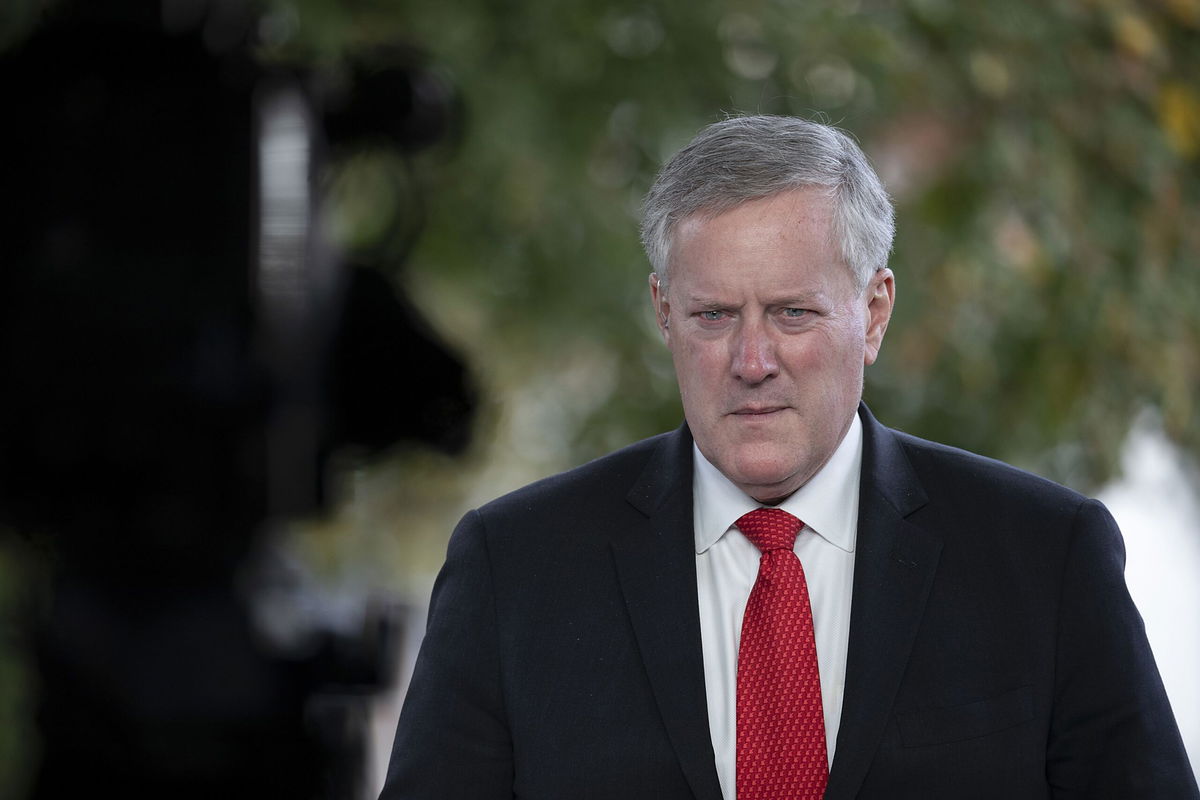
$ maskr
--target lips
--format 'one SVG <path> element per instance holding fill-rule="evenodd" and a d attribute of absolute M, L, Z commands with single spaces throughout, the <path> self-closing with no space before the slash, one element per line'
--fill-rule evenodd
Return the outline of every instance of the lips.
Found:
<path fill-rule="evenodd" d="M 786 406 L 756 406 L 754 407 L 746 407 L 737 409 L 730 413 L 736 416 L 750 417 L 765 416 L 784 410 Z"/>

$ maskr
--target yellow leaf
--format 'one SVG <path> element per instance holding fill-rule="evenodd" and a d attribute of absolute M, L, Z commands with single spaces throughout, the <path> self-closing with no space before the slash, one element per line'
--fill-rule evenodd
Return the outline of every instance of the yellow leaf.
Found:
<path fill-rule="evenodd" d="M 1181 22 L 1196 27 L 1200 27 L 1200 0 L 1166 0 L 1166 6 L 1173 16 Z"/>
<path fill-rule="evenodd" d="M 1132 54 L 1144 60 L 1148 59 L 1158 54 L 1161 48 L 1158 37 L 1148 22 L 1142 17 L 1130 11 L 1123 11 L 1117 15 L 1114 21 L 1114 34 L 1121 47 Z"/>
<path fill-rule="evenodd" d="M 975 51 L 970 55 L 969 66 L 970 74 L 972 81 L 979 90 L 985 94 L 997 98 L 1003 97 L 1008 92 L 1011 82 L 1009 70 L 1003 60 L 993 54 L 981 51 Z"/>
<path fill-rule="evenodd" d="M 1169 143 L 1174 150 L 1186 158 L 1195 157 L 1200 151 L 1200 97 L 1190 86 L 1177 82 L 1170 82 L 1163 85 L 1159 98 L 1159 121 Z"/>

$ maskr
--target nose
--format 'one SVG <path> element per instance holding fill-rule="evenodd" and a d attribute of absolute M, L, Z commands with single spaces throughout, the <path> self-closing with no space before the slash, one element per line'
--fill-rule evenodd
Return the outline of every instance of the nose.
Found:
<path fill-rule="evenodd" d="M 765 325 L 751 320 L 746 320 L 733 340 L 732 369 L 734 376 L 740 380 L 752 385 L 760 383 L 777 374 L 779 369 L 775 353 L 775 346 Z"/>

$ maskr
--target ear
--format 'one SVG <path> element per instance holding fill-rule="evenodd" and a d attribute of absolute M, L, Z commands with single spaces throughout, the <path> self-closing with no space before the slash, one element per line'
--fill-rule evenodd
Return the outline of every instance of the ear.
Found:
<path fill-rule="evenodd" d="M 665 288 L 662 284 L 657 273 L 651 273 L 649 277 L 649 283 L 652 306 L 656 322 L 665 343 L 670 347 L 669 315 L 670 307 Z"/>
<path fill-rule="evenodd" d="M 890 269 L 884 268 L 875 273 L 870 280 L 864 292 L 864 300 L 866 304 L 867 324 L 865 340 L 866 344 L 864 362 L 868 366 L 874 363 L 877 359 L 893 308 L 895 298 L 894 275 Z"/>

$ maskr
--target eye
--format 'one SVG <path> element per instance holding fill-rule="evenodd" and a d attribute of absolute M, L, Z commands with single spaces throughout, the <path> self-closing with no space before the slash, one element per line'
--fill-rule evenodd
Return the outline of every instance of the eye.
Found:
<path fill-rule="evenodd" d="M 717 310 L 707 310 L 699 312 L 699 315 L 702 320 L 712 322 L 720 321 L 724 317 L 724 312 Z"/>
<path fill-rule="evenodd" d="M 808 309 L 792 307 L 785 307 L 782 311 L 783 316 L 790 319 L 796 319 L 801 318 L 810 313 Z"/>

